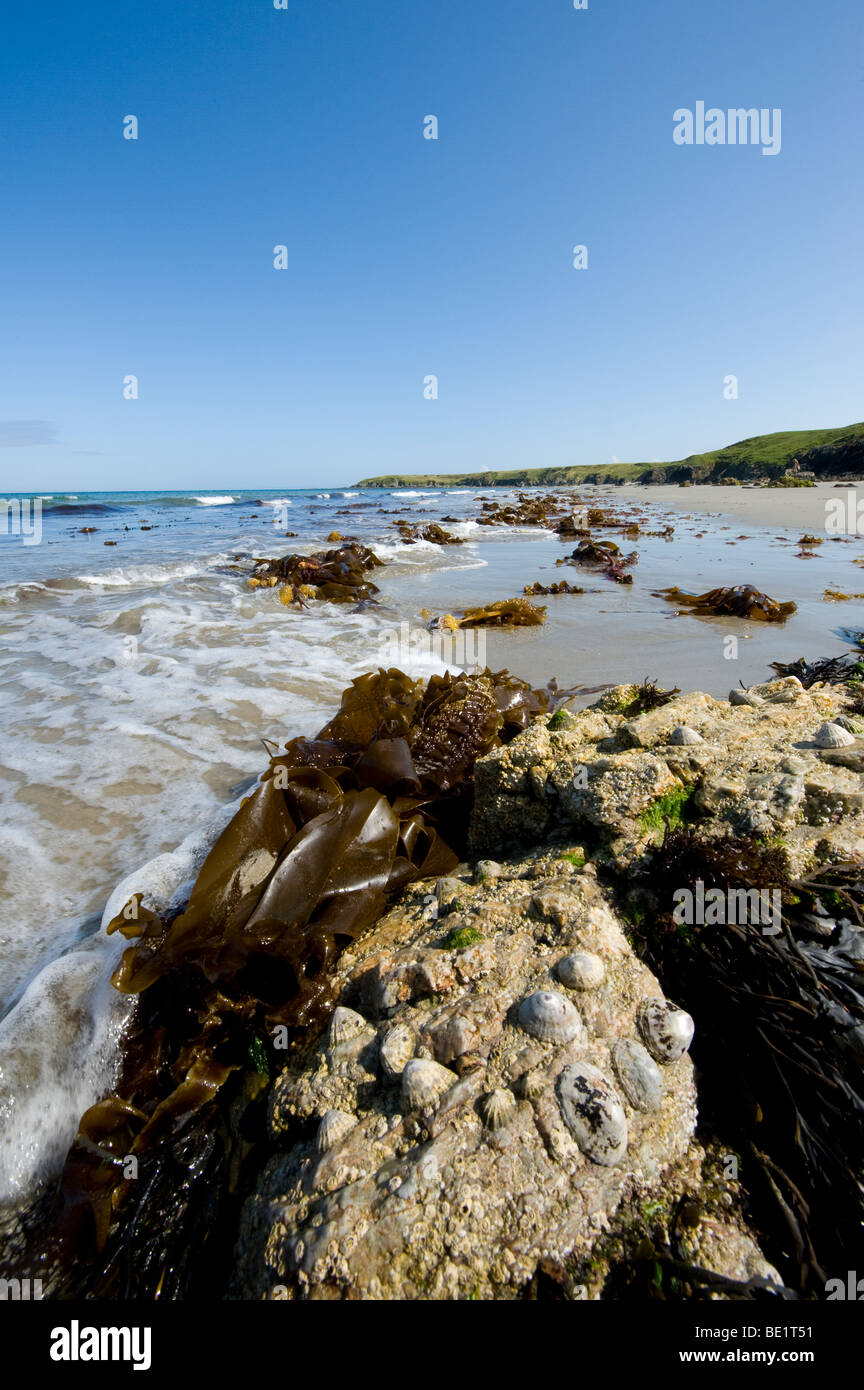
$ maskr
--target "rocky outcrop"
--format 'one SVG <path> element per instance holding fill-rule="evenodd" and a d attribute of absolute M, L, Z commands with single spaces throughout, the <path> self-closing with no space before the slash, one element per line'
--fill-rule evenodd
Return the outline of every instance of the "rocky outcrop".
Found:
<path fill-rule="evenodd" d="M 729 702 L 696 692 L 632 718 L 624 712 L 633 699 L 634 687 L 616 687 L 588 709 L 540 721 L 507 746 L 496 749 L 477 764 L 472 841 L 477 853 L 497 852 L 516 841 L 529 845 L 560 831 L 590 841 L 597 854 L 621 868 L 648 852 L 667 824 L 675 824 L 686 804 L 689 817 L 708 835 L 757 836 L 783 843 L 793 873 L 803 873 L 821 863 L 864 857 L 864 721 L 844 714 L 850 699 L 843 687 L 826 685 L 804 689 L 797 677 L 790 676 L 732 693 Z M 826 723 L 846 734 L 832 739 L 821 732 Z"/>
<path fill-rule="evenodd" d="M 566 1298 L 604 1298 L 624 1232 L 639 1230 L 642 1212 L 697 1211 L 692 1223 L 665 1216 L 675 1259 L 731 1280 L 779 1280 L 736 1214 L 734 1182 L 722 1182 L 712 1202 L 704 1152 L 695 1139 L 697 1099 L 688 1051 L 693 1022 L 634 952 L 602 881 L 622 885 L 651 862 L 668 827 L 695 825 L 704 844 L 726 839 L 784 850 L 790 877 L 820 865 L 864 862 L 864 729 L 844 686 L 802 684 L 791 676 L 731 692 L 728 702 L 693 693 L 639 713 L 636 687 L 612 689 L 591 707 L 545 716 L 477 763 L 472 842 L 475 861 L 445 878 L 414 885 L 380 922 L 341 956 L 333 984 L 338 1005 L 327 1033 L 298 1050 L 270 1087 L 269 1124 L 273 1150 L 244 1209 L 233 1294 L 250 1299 L 517 1299 L 549 1270 Z M 702 1286 L 723 1297 L 722 1281 Z"/>
<path fill-rule="evenodd" d="M 658 982 L 634 954 L 592 874 L 548 855 L 505 869 L 488 863 L 439 883 L 437 893 L 417 889 L 342 957 L 336 981 L 340 1003 L 326 1035 L 292 1060 L 272 1086 L 270 1130 L 279 1147 L 246 1207 L 238 1259 L 238 1292 L 245 1297 L 416 1299 L 516 1297 L 543 1263 L 572 1268 L 587 1257 L 619 1208 L 658 1196 L 672 1171 L 686 1168 L 696 1119 L 696 1098 L 689 1056 L 690 1019 L 665 1002 Z"/>

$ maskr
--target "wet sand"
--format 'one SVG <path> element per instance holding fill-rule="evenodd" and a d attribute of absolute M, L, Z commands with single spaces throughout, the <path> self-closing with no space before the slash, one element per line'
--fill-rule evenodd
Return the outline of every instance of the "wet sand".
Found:
<path fill-rule="evenodd" d="M 816 534 L 822 533 L 825 527 L 826 503 L 829 499 L 845 498 L 845 492 L 855 489 L 856 483 L 838 485 L 826 482 L 810 488 L 770 488 L 766 487 L 695 485 L 688 487 L 673 485 L 639 485 L 605 486 L 597 490 L 630 502 L 652 501 L 662 506 L 685 512 L 713 513 L 762 526 L 795 527 Z M 864 498 L 864 481 L 857 484 L 859 498 Z"/>

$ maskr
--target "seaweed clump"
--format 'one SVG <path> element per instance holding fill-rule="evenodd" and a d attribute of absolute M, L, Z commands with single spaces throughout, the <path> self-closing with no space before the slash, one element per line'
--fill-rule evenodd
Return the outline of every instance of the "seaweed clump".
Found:
<path fill-rule="evenodd" d="M 543 596 L 567 594 L 577 595 L 585 593 L 581 587 L 570 584 L 566 581 L 554 582 L 546 587 L 537 580 L 535 584 L 524 586 L 523 594 L 530 596 Z"/>
<path fill-rule="evenodd" d="M 249 587 L 274 587 L 282 580 L 291 594 L 283 590 L 283 601 L 301 603 L 304 599 L 325 600 L 336 602 L 353 602 L 370 600 L 379 590 L 369 578 L 369 571 L 385 564 L 369 548 L 356 542 L 337 549 L 305 556 L 293 554 L 278 558 L 258 561 Z"/>
<path fill-rule="evenodd" d="M 517 597 L 510 599 L 502 600 L 480 607 L 466 610 L 461 618 L 454 620 L 457 628 L 470 628 L 485 627 L 508 628 L 523 626 L 540 626 L 545 620 L 546 608 L 531 603 L 523 597 Z"/>
<path fill-rule="evenodd" d="M 628 571 L 638 560 L 638 553 L 634 551 L 624 556 L 615 542 L 608 540 L 597 540 L 590 538 L 580 541 L 570 556 L 566 557 L 567 562 L 581 565 L 602 566 L 603 576 L 623 584 L 632 584 L 634 579 Z"/>
<path fill-rule="evenodd" d="M 864 1156 L 864 984 L 860 968 L 864 953 L 864 875 L 860 865 L 836 866 L 807 881 L 792 881 L 782 843 L 706 838 L 690 827 L 671 830 L 643 873 L 642 886 L 655 911 L 640 917 L 640 952 L 662 981 L 666 991 L 699 1020 L 692 1056 L 701 1076 L 701 1109 L 724 1143 L 741 1155 L 741 1178 L 772 1260 L 787 1268 L 786 1282 L 806 1294 L 824 1296 L 825 1279 L 846 1266 L 851 1231 L 861 1228 L 864 1204 L 859 1178 Z M 744 922 L 735 911 L 680 913 L 680 889 L 708 901 L 751 903 Z"/>
<path fill-rule="evenodd" d="M 432 523 L 425 526 L 410 523 L 404 520 L 400 520 L 393 523 L 399 530 L 401 539 L 407 544 L 412 544 L 421 539 L 441 546 L 463 544 L 463 539 L 446 530 L 437 523 Z"/>
<path fill-rule="evenodd" d="M 356 678 L 343 694 L 340 710 L 314 738 L 294 738 L 272 756 L 269 767 L 207 855 L 183 912 L 159 914 L 134 895 L 106 928 L 129 941 L 112 981 L 119 991 L 139 998 L 116 1092 L 85 1112 L 61 1177 L 59 1218 L 67 1263 L 74 1256 L 76 1291 L 95 1296 L 181 1297 L 194 1279 L 214 1279 L 210 1229 L 224 1223 L 224 1205 L 240 1201 L 242 1164 L 264 1129 L 262 1089 L 283 1048 L 326 1017 L 332 1005 L 327 979 L 340 952 L 379 917 L 396 891 L 413 880 L 447 873 L 465 848 L 475 760 L 515 735 L 560 698 L 554 683 L 538 691 L 505 671 L 414 680 L 394 668 Z M 147 1181 L 134 1181 L 138 1163 Z"/>
<path fill-rule="evenodd" d="M 798 610 L 795 602 L 779 603 L 751 585 L 746 584 L 734 587 L 719 587 L 700 595 L 689 594 L 675 587 L 659 590 L 656 595 L 691 610 L 696 610 L 710 616 L 730 615 L 754 621 L 783 622 Z"/>
<path fill-rule="evenodd" d="M 622 701 L 618 707 L 618 712 L 631 719 L 644 713 L 664 707 L 680 694 L 680 690 L 677 686 L 668 691 L 659 686 L 656 680 L 646 677 L 641 684 L 632 687 L 633 694 Z"/>

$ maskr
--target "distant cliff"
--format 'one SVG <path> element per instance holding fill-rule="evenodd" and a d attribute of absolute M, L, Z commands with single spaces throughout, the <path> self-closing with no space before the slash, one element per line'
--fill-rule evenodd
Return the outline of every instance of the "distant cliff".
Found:
<path fill-rule="evenodd" d="M 746 439 L 721 449 L 674 462 L 618 464 L 601 466 L 557 467 L 455 474 L 384 475 L 363 479 L 353 486 L 373 488 L 468 486 L 481 488 L 523 486 L 556 486 L 595 482 L 696 483 L 721 483 L 725 481 L 769 481 L 782 477 L 789 468 L 810 474 L 822 480 L 864 477 L 864 422 L 841 428 L 810 431 L 783 432 Z"/>

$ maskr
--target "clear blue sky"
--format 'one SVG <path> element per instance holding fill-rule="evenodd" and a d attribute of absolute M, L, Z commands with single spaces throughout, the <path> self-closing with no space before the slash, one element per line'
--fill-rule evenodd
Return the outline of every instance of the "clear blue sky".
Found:
<path fill-rule="evenodd" d="M 5 9 L 0 62 L 0 491 L 344 484 L 371 473 L 672 459 L 766 431 L 846 424 L 864 418 L 862 359 L 864 12 L 848 0 L 591 0 L 585 12 L 565 0 L 290 0 L 284 12 L 267 0 L 155 0 L 121 3 L 17 3 Z M 758 147 L 677 147 L 672 140 L 674 110 L 707 105 L 782 108 L 782 153 L 766 158 Z M 572 269 L 572 246 L 589 246 L 588 271 Z M 423 140 L 423 117 L 439 117 L 439 141 Z M 138 142 L 122 139 L 126 114 L 140 119 Z M 138 375 L 140 399 L 123 400 L 123 378 Z M 723 399 L 723 377 L 739 376 L 739 400 Z M 439 400 L 423 399 L 426 374 L 439 376 Z M 288 246 L 289 269 L 273 269 L 273 246 Z"/>

